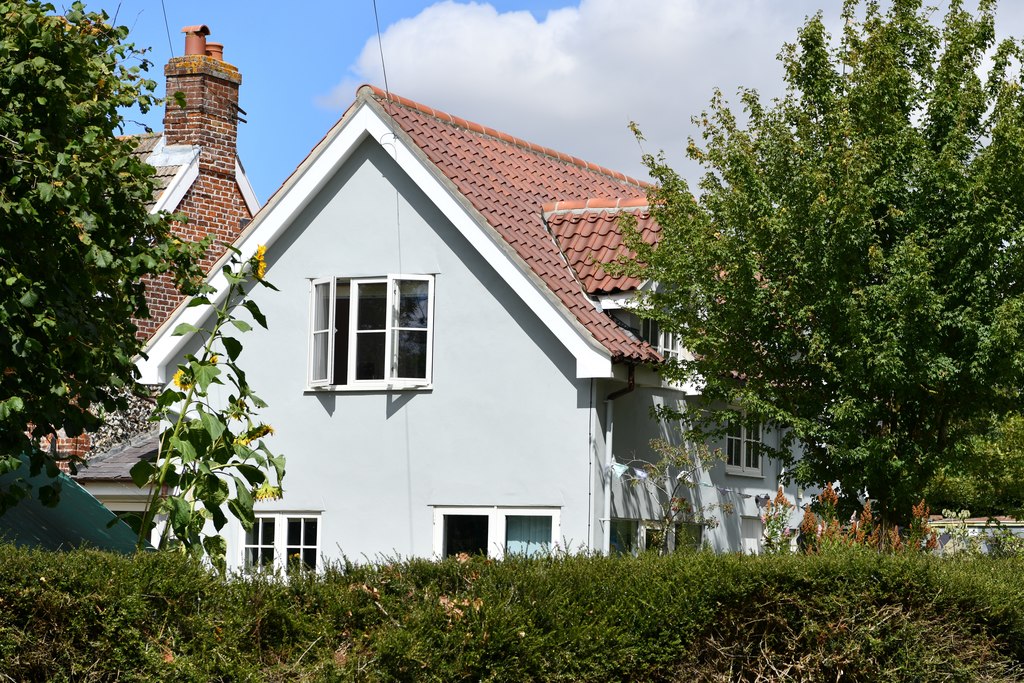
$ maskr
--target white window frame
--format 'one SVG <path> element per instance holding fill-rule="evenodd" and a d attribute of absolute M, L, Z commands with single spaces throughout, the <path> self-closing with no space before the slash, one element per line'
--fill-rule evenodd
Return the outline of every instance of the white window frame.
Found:
<path fill-rule="evenodd" d="M 740 515 L 740 535 L 741 553 L 747 555 L 755 555 L 759 554 L 763 551 L 764 533 L 764 525 L 760 517 Z M 743 533 L 748 530 L 751 533 Z"/>
<path fill-rule="evenodd" d="M 674 332 L 668 332 L 654 320 L 649 318 L 641 318 L 641 337 L 650 343 L 666 361 L 670 359 L 677 360 L 682 356 L 681 334 Z M 657 334 L 653 334 L 652 327 L 657 327 Z"/>
<path fill-rule="evenodd" d="M 432 382 L 432 365 L 434 310 L 434 276 L 418 274 L 390 274 L 385 276 L 348 278 L 344 277 L 315 278 L 310 280 L 310 298 L 307 383 L 311 389 L 353 390 L 429 388 Z M 395 317 L 398 282 L 415 281 L 427 283 L 426 365 L 425 377 L 401 377 L 397 375 L 397 360 L 393 341 L 396 331 L 400 331 Z M 386 303 L 387 321 L 384 332 L 385 366 L 383 379 L 355 380 L 357 323 L 359 290 L 363 286 L 383 283 L 387 285 Z M 333 384 L 334 370 L 337 288 L 339 284 L 348 284 L 350 288 L 350 308 L 347 329 L 348 338 L 347 373 L 347 384 Z M 329 300 L 328 328 L 315 329 L 318 286 L 327 286 Z M 326 335 L 325 352 L 325 377 L 314 377 L 317 362 L 315 342 L 317 335 Z"/>
<path fill-rule="evenodd" d="M 444 558 L 444 519 L 446 515 L 461 515 L 488 516 L 488 543 L 487 556 L 497 560 L 505 557 L 505 540 L 507 532 L 507 517 L 526 516 L 551 517 L 551 534 L 550 549 L 554 549 L 561 538 L 560 516 L 561 507 L 516 507 L 494 506 L 433 506 L 433 554 L 436 559 Z M 502 539 L 494 542 L 490 539 Z"/>
<path fill-rule="evenodd" d="M 288 522 L 292 520 L 314 520 L 316 524 L 316 544 L 302 543 L 301 548 L 311 548 L 315 549 L 316 563 L 314 570 L 319 572 L 322 568 L 321 545 L 323 527 L 320 512 L 257 512 L 255 516 L 256 520 L 274 520 L 274 540 L 272 544 L 253 545 L 248 543 L 248 532 L 241 528 L 239 560 L 238 566 L 245 571 L 263 571 L 268 570 L 286 572 L 289 566 L 287 552 L 289 545 L 287 541 Z M 274 547 L 274 557 L 271 565 L 262 567 L 249 565 L 247 556 L 249 549 L 255 547 Z"/>
<path fill-rule="evenodd" d="M 729 423 L 726 435 L 726 473 L 743 476 L 763 478 L 764 456 L 763 450 L 765 433 L 765 428 L 763 424 L 759 423 L 754 424 L 752 428 L 747 425 L 738 413 L 734 420 Z M 738 446 L 740 465 L 732 464 L 730 449 L 734 443 Z M 758 447 L 756 467 L 749 464 L 751 449 Z M 739 435 L 733 435 L 732 430 L 734 425 L 739 425 Z M 756 429 L 756 437 L 752 437 L 751 432 Z"/>

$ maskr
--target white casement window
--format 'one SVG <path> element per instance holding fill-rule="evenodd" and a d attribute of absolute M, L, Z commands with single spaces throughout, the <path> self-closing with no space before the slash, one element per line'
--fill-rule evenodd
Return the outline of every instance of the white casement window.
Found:
<path fill-rule="evenodd" d="M 245 538 L 242 553 L 242 565 L 248 569 L 261 569 L 287 571 L 298 569 L 314 570 L 318 568 L 320 555 L 319 536 L 319 516 L 310 514 L 294 513 L 283 513 L 279 514 L 258 514 L 252 530 L 245 533 Z"/>
<path fill-rule="evenodd" d="M 312 285 L 309 381 L 311 387 L 396 388 L 425 386 L 431 383 L 434 277 L 418 275 L 389 275 L 385 277 L 353 279 L 335 277 L 313 280 Z"/>
<path fill-rule="evenodd" d="M 662 329 L 655 320 L 647 319 L 641 319 L 641 337 L 655 348 L 664 359 L 679 359 L 682 350 L 680 334 Z"/>
<path fill-rule="evenodd" d="M 483 554 L 499 559 L 509 555 L 534 555 L 550 552 L 560 537 L 560 508 L 551 508 L 463 507 L 434 507 L 433 549 L 436 557 L 447 557 L 462 554 Z"/>
<path fill-rule="evenodd" d="M 737 419 L 730 421 L 726 437 L 726 471 L 730 473 L 758 477 L 762 476 L 762 428 L 760 424 L 755 423 L 751 425 L 744 424 L 737 415 Z"/>

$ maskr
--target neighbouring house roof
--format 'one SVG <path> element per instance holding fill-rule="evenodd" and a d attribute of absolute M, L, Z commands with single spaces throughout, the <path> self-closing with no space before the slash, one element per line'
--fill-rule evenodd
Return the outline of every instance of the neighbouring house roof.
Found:
<path fill-rule="evenodd" d="M 544 204 L 567 201 L 584 203 L 591 198 L 606 198 L 604 204 L 646 202 L 647 184 L 633 178 L 443 112 L 374 87 L 362 87 L 357 97 L 375 102 L 397 125 L 480 215 L 546 285 L 565 308 L 616 360 L 659 361 L 657 352 L 599 309 L 581 284 L 580 266 L 592 281 L 597 269 L 585 263 L 587 255 L 573 252 L 568 261 L 544 224 Z"/>
<path fill-rule="evenodd" d="M 129 554 L 136 550 L 136 536 L 128 525 L 119 520 L 87 491 L 66 475 L 60 473 L 56 479 L 61 488 L 59 503 L 53 507 L 44 506 L 34 494 L 30 494 L 0 516 L 0 541 L 50 550 L 62 550 L 85 547 Z M 6 486 L 18 479 L 23 479 L 34 487 L 55 482 L 44 473 L 30 477 L 27 465 L 23 464 L 19 469 L 0 476 L 0 486 Z"/>
<path fill-rule="evenodd" d="M 141 161 L 154 167 L 154 192 L 146 207 L 152 212 L 159 210 L 175 211 L 179 203 L 198 176 L 199 148 L 186 145 L 177 145 L 167 146 L 163 133 L 154 132 L 128 136 L 124 137 L 137 143 L 132 153 Z M 243 198 L 252 214 L 259 210 L 259 203 L 240 162 L 236 159 L 235 177 Z"/>
<path fill-rule="evenodd" d="M 152 211 L 177 174 L 181 170 L 182 164 L 173 165 L 155 166 L 154 183 L 154 190 L 152 198 L 147 204 L 147 208 Z M 132 154 L 145 164 L 163 137 L 161 133 L 148 133 L 129 137 L 137 143 Z"/>
<path fill-rule="evenodd" d="M 92 456 L 78 467 L 78 472 L 72 477 L 77 481 L 83 482 L 102 481 L 131 482 L 130 469 L 141 460 L 155 461 L 159 448 L 159 430 L 150 429 L 133 437 L 128 441 L 111 447 Z"/>
<path fill-rule="evenodd" d="M 618 220 L 623 213 L 629 213 L 637 220 L 636 226 L 648 244 L 654 244 L 660 235 L 661 229 L 651 216 L 647 199 L 623 200 L 592 200 L 578 202 L 558 202 L 544 206 L 545 221 L 557 244 L 588 294 L 593 296 L 608 295 L 636 290 L 643 283 L 636 278 L 627 276 L 613 276 L 605 271 L 601 264 L 612 262 L 620 255 L 635 256 L 633 252 L 625 248 Z"/>

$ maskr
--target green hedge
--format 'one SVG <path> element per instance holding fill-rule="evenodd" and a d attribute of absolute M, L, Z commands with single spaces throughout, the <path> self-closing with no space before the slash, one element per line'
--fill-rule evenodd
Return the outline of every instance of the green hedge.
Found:
<path fill-rule="evenodd" d="M 1016 559 L 945 560 L 914 556 L 883 556 L 867 552 L 820 556 L 749 557 L 702 554 L 632 558 L 571 557 L 539 560 L 399 561 L 375 567 L 335 567 L 320 575 L 285 580 L 263 577 L 221 579 L 183 557 L 159 553 L 125 558 L 96 552 L 49 553 L 0 547 L 0 680 L 149 681 L 292 681 L 347 680 L 388 681 L 614 681 L 773 680 L 1005 681 L 1024 679 L 1024 562 Z"/>

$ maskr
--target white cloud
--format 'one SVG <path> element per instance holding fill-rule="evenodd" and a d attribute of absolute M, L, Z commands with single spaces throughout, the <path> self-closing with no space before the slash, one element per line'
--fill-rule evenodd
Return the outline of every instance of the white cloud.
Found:
<path fill-rule="evenodd" d="M 696 174 L 681 155 L 688 135 L 695 134 L 689 118 L 703 110 L 716 86 L 733 100 L 739 86 L 756 87 L 765 98 L 782 94 L 781 68 L 775 57 L 784 42 L 792 40 L 805 17 L 814 13 L 824 0 L 581 0 L 580 4 L 551 11 L 540 21 L 526 11 L 499 12 L 488 4 L 443 1 L 386 28 L 382 37 L 388 84 L 393 92 L 462 117 L 638 177 L 645 177 L 638 146 L 626 128 L 630 119 L 638 122 L 647 137 L 647 151 L 666 150 L 672 163 L 688 177 Z M 368 40 L 350 73 L 320 104 L 341 109 L 349 104 L 359 83 L 384 84 L 377 39 Z M 828 24 L 838 21 L 839 1 L 829 3 Z"/>

